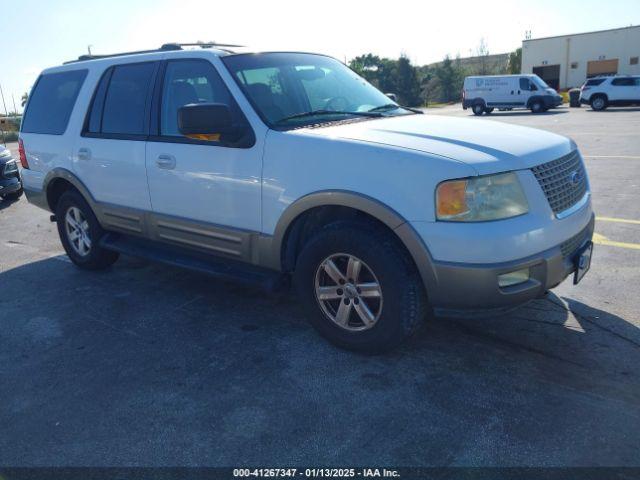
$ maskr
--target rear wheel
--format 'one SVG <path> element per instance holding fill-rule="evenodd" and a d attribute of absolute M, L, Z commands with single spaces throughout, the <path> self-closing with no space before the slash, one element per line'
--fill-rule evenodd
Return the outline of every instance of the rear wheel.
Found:
<path fill-rule="evenodd" d="M 473 104 L 472 110 L 474 114 L 475 115 L 479 116 L 483 114 L 485 110 L 484 106 L 481 104 L 475 104 L 474 106 Z"/>
<path fill-rule="evenodd" d="M 63 194 L 58 202 L 56 210 L 57 226 L 62 244 L 67 254 L 74 264 L 84 269 L 93 270 L 103 269 L 113 264 L 119 257 L 118 253 L 104 249 L 99 244 L 100 239 L 105 233 L 90 207 L 81 195 L 73 190 Z"/>
<path fill-rule="evenodd" d="M 591 99 L 590 104 L 591 108 L 595 111 L 600 111 L 605 110 L 608 106 L 607 98 L 602 95 L 596 95 Z"/>
<path fill-rule="evenodd" d="M 371 227 L 340 223 L 325 228 L 316 234 L 304 247 L 297 260 L 294 278 L 297 291 L 309 314 L 310 323 L 328 340 L 341 347 L 353 350 L 374 353 L 388 350 L 396 346 L 417 330 L 428 309 L 427 302 L 421 280 L 413 264 L 396 240 L 389 234 Z"/>

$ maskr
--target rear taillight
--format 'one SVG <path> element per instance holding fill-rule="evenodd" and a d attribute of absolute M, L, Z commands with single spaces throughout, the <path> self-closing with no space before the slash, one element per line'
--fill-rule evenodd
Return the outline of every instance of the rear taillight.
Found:
<path fill-rule="evenodd" d="M 19 139 L 19 149 L 18 147 L 19 155 L 19 159 L 23 169 L 29 169 L 28 161 L 27 160 L 23 142 L 22 139 Z"/>
<path fill-rule="evenodd" d="M 463 88 L 462 93 L 462 100 L 464 101 L 466 96 L 466 92 Z"/>

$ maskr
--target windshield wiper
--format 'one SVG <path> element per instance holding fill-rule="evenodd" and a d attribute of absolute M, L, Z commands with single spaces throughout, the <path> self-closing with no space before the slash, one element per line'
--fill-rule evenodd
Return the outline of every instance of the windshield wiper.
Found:
<path fill-rule="evenodd" d="M 421 110 L 409 107 L 398 105 L 394 103 L 385 104 L 368 110 L 369 113 L 377 112 L 388 111 L 387 110 L 402 109 L 413 112 L 413 113 L 422 114 L 423 112 Z"/>
<path fill-rule="evenodd" d="M 280 119 L 274 123 L 278 124 L 294 119 L 303 118 L 311 116 L 322 115 L 350 115 L 370 117 L 380 117 L 383 115 L 381 113 L 369 111 L 364 112 L 352 111 L 340 111 L 321 109 L 294 114 Z"/>

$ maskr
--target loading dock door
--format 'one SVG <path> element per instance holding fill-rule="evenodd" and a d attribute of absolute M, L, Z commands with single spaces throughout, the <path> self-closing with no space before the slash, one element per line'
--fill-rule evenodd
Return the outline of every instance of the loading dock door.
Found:
<path fill-rule="evenodd" d="M 589 61 L 587 65 L 587 78 L 589 78 L 600 75 L 613 75 L 617 74 L 618 70 L 618 59 L 611 59 L 607 60 Z"/>
<path fill-rule="evenodd" d="M 550 65 L 543 66 L 533 67 L 533 74 L 537 75 L 541 78 L 551 87 L 557 90 L 559 89 L 560 79 L 560 64 Z"/>

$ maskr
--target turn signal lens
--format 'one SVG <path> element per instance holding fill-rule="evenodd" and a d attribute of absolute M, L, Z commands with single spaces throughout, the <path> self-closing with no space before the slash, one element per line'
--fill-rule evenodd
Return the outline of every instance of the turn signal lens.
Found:
<path fill-rule="evenodd" d="M 465 213 L 468 211 L 466 199 L 466 194 L 467 180 L 457 180 L 441 183 L 437 189 L 437 214 L 438 218 L 445 218 L 457 216 Z"/>

